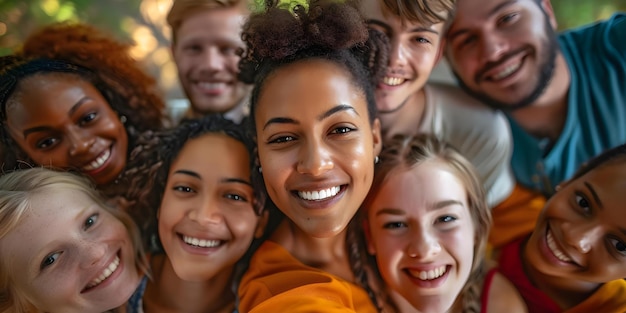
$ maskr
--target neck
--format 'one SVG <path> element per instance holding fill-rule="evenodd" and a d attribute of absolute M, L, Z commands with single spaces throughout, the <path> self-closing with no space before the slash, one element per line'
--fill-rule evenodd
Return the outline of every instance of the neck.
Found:
<path fill-rule="evenodd" d="M 346 236 L 347 228 L 336 235 L 328 238 L 316 238 L 312 237 L 300 229 L 288 219 L 284 219 L 270 238 L 270 240 L 279 244 L 289 251 L 291 255 L 304 264 L 308 266 L 323 270 L 348 281 L 354 281 L 354 276 L 350 264 L 346 244 Z"/>
<path fill-rule="evenodd" d="M 568 65 L 560 52 L 557 56 L 556 61 L 554 74 L 547 88 L 541 96 L 533 103 L 526 107 L 514 111 L 510 114 L 522 128 L 535 137 L 540 138 L 548 138 L 555 142 L 559 137 L 566 122 L 568 106 L 568 93 L 571 80 Z"/>
<path fill-rule="evenodd" d="M 165 312 L 183 312 L 196 313 L 212 312 L 229 313 L 233 311 L 234 307 L 234 295 L 231 288 L 231 283 L 233 268 L 228 268 L 219 272 L 213 277 L 204 281 L 186 281 L 179 278 L 174 271 L 169 258 L 162 254 L 154 257 L 152 262 L 154 278 L 148 283 L 144 297 L 144 307 L 146 312 L 152 311 Z"/>
<path fill-rule="evenodd" d="M 389 139 L 398 134 L 402 134 L 413 135 L 418 133 L 422 122 L 426 104 L 426 97 L 424 89 L 422 89 L 414 93 L 401 104 L 399 108 L 388 112 L 379 112 L 378 116 L 379 116 L 382 128 L 382 132 L 384 139 Z"/>
<path fill-rule="evenodd" d="M 533 285 L 542 291 L 548 296 L 564 310 L 574 307 L 592 295 L 602 284 L 590 282 L 567 277 L 558 277 L 543 273 L 533 266 L 530 260 L 526 258 L 529 248 L 524 244 L 521 257 L 524 270 L 527 276 Z"/>

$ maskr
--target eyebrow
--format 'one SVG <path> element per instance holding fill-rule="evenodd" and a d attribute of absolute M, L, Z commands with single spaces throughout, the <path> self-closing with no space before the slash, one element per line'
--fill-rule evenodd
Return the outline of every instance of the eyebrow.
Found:
<path fill-rule="evenodd" d="M 603 208 L 603 205 L 600 199 L 592 185 L 587 182 L 584 182 L 584 185 L 588 188 L 594 199 L 600 208 Z"/>
<path fill-rule="evenodd" d="M 514 4 L 518 2 L 518 0 L 510 0 L 499 4 L 492 9 L 483 19 L 484 20 L 494 15 L 498 12 L 506 7 Z M 452 33 L 447 36 L 449 40 L 452 40 L 457 37 L 465 33 L 469 32 L 469 30 L 467 29 L 462 29 Z"/>
<path fill-rule="evenodd" d="M 371 19 L 366 22 L 369 24 L 373 24 L 383 28 L 387 34 L 392 33 L 392 30 L 390 26 L 384 22 L 379 20 L 373 19 Z M 422 26 L 418 26 L 416 27 L 411 29 L 407 32 L 415 33 L 420 32 L 429 32 L 434 34 L 438 34 L 440 33 L 435 30 L 428 27 Z"/>
<path fill-rule="evenodd" d="M 91 100 L 91 98 L 87 96 L 85 96 L 77 101 L 69 110 L 68 112 L 68 116 L 70 116 L 74 114 L 86 101 Z M 46 131 L 50 129 L 50 127 L 46 126 L 37 126 L 39 127 L 34 127 L 26 129 L 23 132 L 23 136 L 25 140 L 27 136 L 32 133 Z"/>
<path fill-rule="evenodd" d="M 244 179 L 238 178 L 225 178 L 220 180 L 220 182 L 225 183 L 238 183 L 247 185 L 251 187 L 252 187 L 251 183 L 248 181 Z M 186 175 L 202 180 L 202 177 L 196 172 L 190 170 L 186 170 L 182 169 L 174 172 L 173 175 L 175 174 L 179 174 Z"/>
<path fill-rule="evenodd" d="M 335 106 L 327 111 L 319 115 L 317 118 L 318 121 L 321 121 L 329 117 L 338 112 L 350 110 L 354 112 L 355 114 L 359 115 L 357 111 L 351 106 L 346 104 L 340 104 Z M 264 130 L 272 124 L 300 124 L 297 120 L 291 118 L 283 117 L 278 117 L 270 119 L 264 126 L 263 129 Z"/>
<path fill-rule="evenodd" d="M 441 201 L 434 203 L 436 204 L 432 206 L 427 209 L 428 212 L 433 211 L 441 209 L 446 207 L 455 205 L 464 206 L 462 202 L 455 200 L 443 200 L 445 201 Z M 382 209 L 376 213 L 376 217 L 383 214 L 398 215 L 405 215 L 406 213 L 405 211 L 400 209 L 394 208 L 384 208 Z"/>

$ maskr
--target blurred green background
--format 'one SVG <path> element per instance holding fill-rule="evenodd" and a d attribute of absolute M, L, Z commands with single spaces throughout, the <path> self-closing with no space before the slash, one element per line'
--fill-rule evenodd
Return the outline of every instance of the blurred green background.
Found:
<path fill-rule="evenodd" d="M 168 98 L 183 97 L 179 90 L 175 67 L 170 58 L 169 49 L 169 28 L 166 23 L 165 18 L 173 0 L 8 0 L 0 0 L 0 55 L 10 54 L 29 33 L 41 26 L 52 22 L 70 20 L 87 22 L 109 31 L 119 39 L 135 43 L 132 53 L 134 57 L 144 63 L 147 70 L 155 75 Z M 606 18 L 616 11 L 626 11 L 626 0 L 551 0 L 561 29 L 569 28 Z"/>

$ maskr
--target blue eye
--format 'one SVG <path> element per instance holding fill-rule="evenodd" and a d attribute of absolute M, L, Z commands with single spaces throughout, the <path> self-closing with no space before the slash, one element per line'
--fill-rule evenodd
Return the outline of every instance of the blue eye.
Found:
<path fill-rule="evenodd" d="M 84 229 L 88 229 L 96 223 L 99 217 L 99 214 L 93 214 L 85 220 L 84 225 Z"/>
<path fill-rule="evenodd" d="M 422 37 L 418 37 L 414 39 L 416 40 L 415 41 L 419 43 L 431 43 L 429 42 L 431 41 L 426 38 Z"/>
<path fill-rule="evenodd" d="M 61 253 L 60 252 L 56 252 L 54 253 L 49 255 L 45 257 L 44 258 L 41 264 L 40 269 L 43 269 L 55 263 L 56 261 L 59 257 Z"/>
<path fill-rule="evenodd" d="M 437 222 L 444 223 L 449 223 L 457 220 L 457 218 L 452 216 L 446 215 L 444 216 L 442 216 L 437 219 Z"/>

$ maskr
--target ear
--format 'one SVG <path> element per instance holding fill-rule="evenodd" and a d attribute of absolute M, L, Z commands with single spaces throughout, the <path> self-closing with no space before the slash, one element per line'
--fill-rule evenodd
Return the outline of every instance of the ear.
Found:
<path fill-rule="evenodd" d="M 382 148 L 382 144 L 381 127 L 380 121 L 377 117 L 372 124 L 372 132 L 374 145 L 373 150 L 374 154 L 373 157 L 378 156 L 380 153 Z"/>
<path fill-rule="evenodd" d="M 540 3 L 541 8 L 548 17 L 549 20 L 552 27 L 552 28 L 556 30 L 558 26 L 558 24 L 555 17 L 554 11 L 551 4 L 550 0 L 541 0 L 541 5 Z"/>
<path fill-rule="evenodd" d="M 264 209 L 260 216 L 255 229 L 254 236 L 257 239 L 261 238 L 263 235 L 269 219 L 269 211 Z"/>

